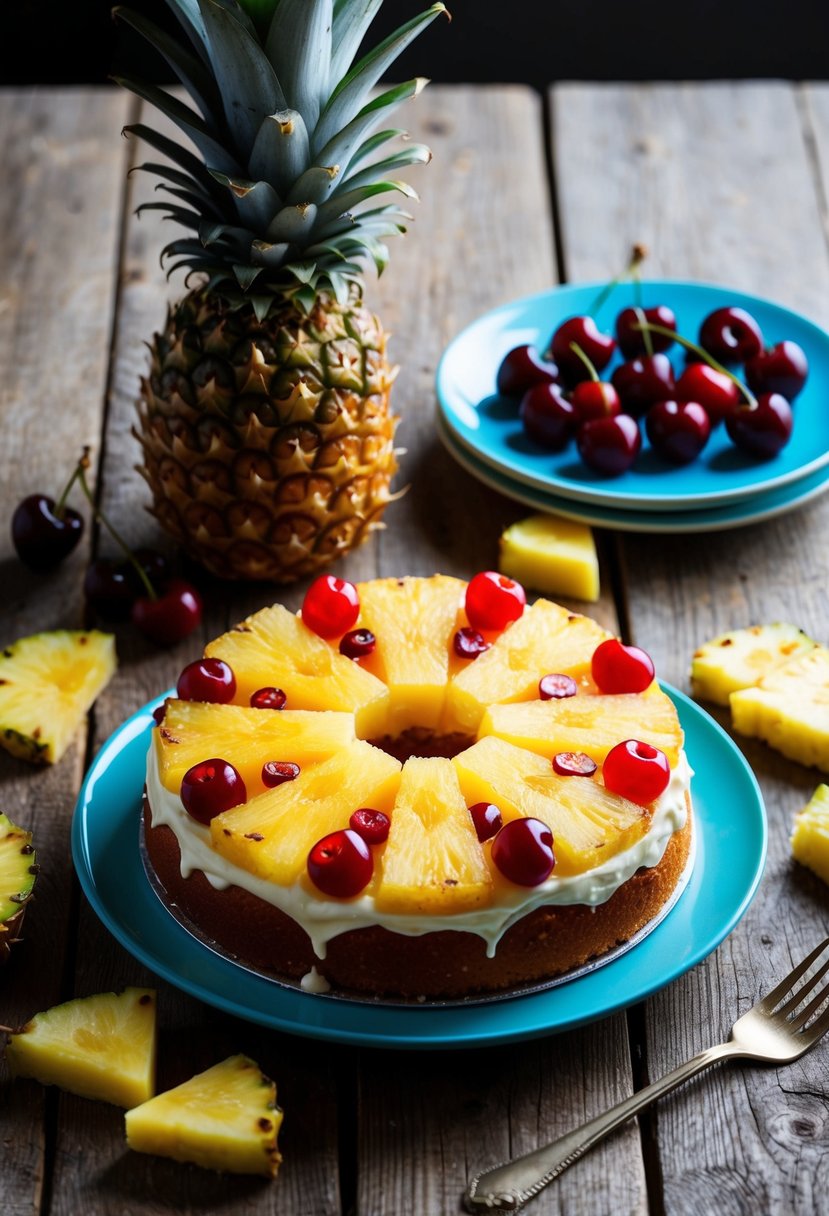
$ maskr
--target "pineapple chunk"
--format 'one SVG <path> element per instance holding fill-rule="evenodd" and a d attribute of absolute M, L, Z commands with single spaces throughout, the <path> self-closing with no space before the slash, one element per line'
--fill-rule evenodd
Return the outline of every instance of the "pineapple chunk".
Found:
<path fill-rule="evenodd" d="M 556 516 L 539 513 L 518 521 L 504 531 L 499 542 L 499 571 L 528 587 L 540 592 L 596 602 L 600 593 L 599 566 L 592 531 L 588 526 Z"/>
<path fill-rule="evenodd" d="M 35 1016 L 19 1032 L 11 1034 L 6 1050 L 7 1060 L 13 1076 L 34 1078 L 44 1084 L 54 1084 L 72 1093 L 130 1108 L 146 1101 L 154 1092 L 156 1045 L 156 993 L 152 990 L 132 987 L 118 993 L 105 993 L 72 1000 Z"/>
<path fill-rule="evenodd" d="M 378 910 L 394 913 L 452 913 L 480 906 L 488 902 L 493 889 L 493 881 L 466 802 L 462 796 L 456 772 L 450 760 L 435 758 L 410 758 L 403 768 L 398 794 L 391 814 L 391 828 L 382 860 L 382 870 L 375 897 Z"/>
<path fill-rule="evenodd" d="M 198 1165 L 210 1169 L 275 1177 L 281 1161 L 276 1139 L 284 1116 L 276 1103 L 276 1086 L 251 1059 L 238 1054 L 129 1111 L 125 1117 L 127 1142 L 131 1149 Z"/>
<path fill-rule="evenodd" d="M 632 845 L 642 837 L 648 828 L 650 817 L 648 809 L 618 797 L 592 778 L 558 776 L 553 770 L 548 760 L 502 740 L 490 737 L 480 740 L 453 760 L 464 796 L 470 805 L 480 801 L 492 802 L 499 807 L 505 822 L 518 817 L 534 817 L 547 824 L 553 833 L 556 873 L 562 876 L 583 873 Z"/>
<path fill-rule="evenodd" d="M 263 764 L 271 760 L 293 761 L 302 767 L 323 760 L 356 740 L 354 715 L 333 711 L 313 712 L 301 710 L 271 711 L 240 706 L 171 700 L 166 705 L 164 721 L 153 733 L 161 780 L 166 789 L 178 794 L 185 772 L 195 764 L 218 755 L 233 764 L 244 780 L 248 796 L 266 789 L 260 777 Z"/>
<path fill-rule="evenodd" d="M 683 741 L 683 735 L 673 702 L 655 685 L 647 694 L 608 695 L 597 697 L 582 695 L 546 701 L 538 700 L 490 707 L 484 715 L 478 733 L 479 738 L 492 735 L 551 759 L 556 753 L 566 751 L 584 752 L 601 765 L 611 747 L 623 740 L 635 737 L 649 743 L 665 752 L 672 768 L 676 766 Z"/>
<path fill-rule="evenodd" d="M 590 675 L 591 660 L 596 647 L 611 635 L 594 621 L 546 600 L 538 600 L 494 642 L 490 649 L 471 662 L 450 684 L 450 706 L 461 729 L 476 731 L 488 706 L 497 703 L 518 702 L 538 698 L 538 680 L 547 673 L 569 674 L 585 687 L 593 687 Z"/>
<path fill-rule="evenodd" d="M 794 828 L 791 838 L 792 856 L 800 863 L 810 869 L 825 882 L 829 885 L 829 786 L 821 784 L 817 788 L 809 802 L 795 818 Z"/>
<path fill-rule="evenodd" d="M 12 944 L 19 936 L 27 904 L 31 896 L 38 871 L 35 852 L 31 842 L 32 834 L 14 825 L 5 814 L 0 813 L 0 964 L 6 962 L 10 954 Z"/>
<path fill-rule="evenodd" d="M 397 760 L 364 741 L 359 740 L 326 761 L 301 772 L 298 777 L 214 818 L 210 824 L 213 847 L 229 861 L 260 877 L 283 886 L 291 885 L 305 873 L 308 853 L 312 846 L 326 834 L 346 826 L 353 810 L 366 806 L 386 812 L 390 810 L 398 787 L 401 765 Z"/>
<path fill-rule="evenodd" d="M 816 646 L 773 670 L 755 686 L 731 693 L 730 702 L 734 728 L 741 734 L 760 738 L 789 758 L 829 773 L 829 650 Z"/>
<path fill-rule="evenodd" d="M 114 636 L 96 631 L 53 631 L 22 638 L 0 652 L 0 745 L 16 756 L 31 763 L 57 763 L 67 749 L 84 716 L 117 669 Z"/>
<path fill-rule="evenodd" d="M 458 579 L 437 575 L 431 578 L 380 579 L 358 585 L 360 600 L 360 626 L 370 629 L 377 639 L 376 651 L 362 664 L 385 682 L 391 692 L 387 730 L 394 736 L 412 726 L 437 729 L 442 719 L 454 634 L 465 618 L 461 618 L 465 584 Z"/>
<path fill-rule="evenodd" d="M 774 669 L 800 654 L 812 649 L 817 645 L 803 631 L 791 624 L 776 623 L 771 625 L 753 626 L 725 633 L 706 643 L 694 653 L 691 668 L 691 688 L 694 696 L 717 704 L 728 705 L 730 694 L 738 690 L 754 686 Z"/>
<path fill-rule="evenodd" d="M 285 692 L 289 709 L 354 711 L 358 732 L 362 738 L 384 735 L 389 698 L 388 691 L 380 680 L 351 660 L 343 656 L 304 625 L 300 619 L 281 605 L 274 605 L 263 609 L 208 645 L 205 651 L 206 656 L 221 658 L 232 667 L 237 683 L 235 704 L 248 706 L 251 694 L 263 686 L 277 686 Z"/>

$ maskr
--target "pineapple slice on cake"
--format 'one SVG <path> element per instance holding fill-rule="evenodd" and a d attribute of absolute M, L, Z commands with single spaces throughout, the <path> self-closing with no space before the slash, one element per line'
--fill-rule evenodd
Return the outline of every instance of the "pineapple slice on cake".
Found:
<path fill-rule="evenodd" d="M 760 738 L 789 758 L 829 773 L 829 650 L 821 646 L 815 646 L 782 665 L 776 667 L 754 687 L 739 690 L 731 694 L 730 703 L 734 728 L 741 734 Z"/>
<path fill-rule="evenodd" d="M 0 964 L 7 962 L 13 944 L 19 937 L 27 905 L 31 897 L 38 872 L 35 850 L 32 844 L 32 834 L 13 824 L 4 813 L 0 813 Z"/>
<path fill-rule="evenodd" d="M 753 686 L 775 669 L 792 659 L 813 649 L 817 644 L 795 625 L 777 622 L 772 624 L 751 626 L 724 633 L 701 646 L 693 655 L 691 670 L 691 690 L 696 698 L 728 706 L 730 693 Z"/>
<path fill-rule="evenodd" d="M 127 1112 L 125 1119 L 128 1146 L 135 1151 L 152 1154 L 217 1170 L 274 1177 L 281 1161 L 276 1139 L 284 1116 L 276 1103 L 276 1086 L 249 1057 L 237 1054 Z"/>
<path fill-rule="evenodd" d="M 810 869 L 825 882 L 829 885 L 829 786 L 822 784 L 817 787 L 809 803 L 796 815 L 791 840 L 792 854 L 796 861 Z"/>
<path fill-rule="evenodd" d="M 131 987 L 119 993 L 104 993 L 75 999 L 36 1015 L 20 1031 L 11 1034 L 6 1049 L 6 1057 L 13 1076 L 34 1078 L 44 1084 L 53 1084 L 72 1093 L 130 1108 L 146 1101 L 154 1093 L 156 1046 L 156 995 L 153 990 Z"/>

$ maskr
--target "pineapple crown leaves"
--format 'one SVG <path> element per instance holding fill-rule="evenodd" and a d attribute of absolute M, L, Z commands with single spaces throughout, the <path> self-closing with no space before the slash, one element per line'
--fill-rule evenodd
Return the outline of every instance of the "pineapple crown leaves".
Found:
<path fill-rule="evenodd" d="M 446 8 L 439 2 L 412 18 L 355 62 L 356 55 L 383 0 L 166 0 L 182 27 L 179 38 L 167 33 L 141 14 L 120 6 L 113 11 L 162 53 L 189 97 L 190 105 L 157 86 L 128 78 L 115 78 L 170 119 L 195 150 L 141 123 L 125 127 L 172 163 L 149 161 L 136 168 L 154 174 L 165 199 L 143 205 L 138 210 L 159 210 L 190 233 L 162 250 L 169 274 L 179 269 L 206 275 L 209 287 L 235 307 L 249 302 L 261 320 L 277 295 L 292 297 L 300 307 L 311 307 L 320 292 L 329 291 L 341 302 L 361 286 L 361 265 L 370 257 L 380 273 L 389 257 L 384 238 L 403 232 L 411 216 L 396 203 L 373 207 L 372 201 L 388 191 L 417 198 L 397 172 L 430 159 L 430 149 L 413 141 L 387 155 L 380 152 L 391 139 L 407 138 L 404 131 L 384 127 L 393 109 L 419 93 L 426 83 L 421 77 L 387 88 L 376 85 L 401 53 Z"/>

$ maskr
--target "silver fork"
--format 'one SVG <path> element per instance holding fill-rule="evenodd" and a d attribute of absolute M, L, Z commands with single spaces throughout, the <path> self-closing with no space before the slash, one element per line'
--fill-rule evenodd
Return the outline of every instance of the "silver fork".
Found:
<path fill-rule="evenodd" d="M 814 991 L 829 969 L 829 958 L 793 992 L 794 987 L 829 947 L 828 937 L 785 977 L 780 984 L 735 1022 L 727 1042 L 711 1047 L 600 1116 L 554 1142 L 510 1162 L 474 1176 L 463 1198 L 468 1212 L 515 1212 L 606 1136 L 655 1101 L 706 1068 L 724 1059 L 747 1058 L 771 1064 L 791 1063 L 810 1049 L 829 1030 L 829 1008 L 817 1014 L 829 997 L 829 983 Z M 803 1007 L 804 1000 L 813 993 L 812 999 Z"/>

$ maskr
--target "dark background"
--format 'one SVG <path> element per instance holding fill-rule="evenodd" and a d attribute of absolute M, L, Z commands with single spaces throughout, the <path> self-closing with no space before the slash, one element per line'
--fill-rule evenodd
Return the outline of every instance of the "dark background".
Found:
<path fill-rule="evenodd" d="M 454 18 L 451 25 L 438 20 L 397 63 L 395 78 L 426 75 L 437 81 L 521 81 L 540 87 L 553 80 L 748 78 L 829 79 L 829 0 L 641 0 L 447 0 Z M 0 0 L 0 82 L 8 84 L 88 82 L 103 83 L 112 71 L 137 73 L 161 81 L 167 79 L 166 67 L 146 50 L 139 37 L 110 18 L 111 2 L 100 0 Z M 427 5 L 428 0 L 387 0 L 371 33 L 384 34 Z M 162 0 L 133 0 L 132 5 L 169 29 L 177 26 Z"/>

